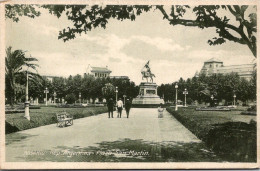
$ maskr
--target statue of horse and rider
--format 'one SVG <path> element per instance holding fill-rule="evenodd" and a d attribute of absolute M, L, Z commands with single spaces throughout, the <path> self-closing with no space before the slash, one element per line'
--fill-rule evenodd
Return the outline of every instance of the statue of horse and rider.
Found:
<path fill-rule="evenodd" d="M 155 77 L 155 76 L 151 71 L 149 64 L 149 60 L 143 68 L 141 72 L 142 76 L 142 81 L 145 77 L 148 83 L 148 78 L 150 78 L 150 81 L 153 82 L 153 77 Z"/>

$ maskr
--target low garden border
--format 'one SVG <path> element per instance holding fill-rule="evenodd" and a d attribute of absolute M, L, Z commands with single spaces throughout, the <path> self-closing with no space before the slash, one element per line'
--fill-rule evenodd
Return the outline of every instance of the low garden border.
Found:
<path fill-rule="evenodd" d="M 244 122 L 235 122 L 222 116 L 214 115 L 214 119 L 208 112 L 208 114 L 203 111 L 196 111 L 192 109 L 189 110 L 185 109 L 177 111 L 174 111 L 174 108 L 166 108 L 169 113 L 170 113 L 181 123 L 201 140 L 218 155 L 225 160 L 233 162 L 256 162 L 256 122 L 252 120 L 249 124 Z M 224 114 L 228 114 L 226 111 Z M 217 121 L 215 120 L 220 119 Z"/>

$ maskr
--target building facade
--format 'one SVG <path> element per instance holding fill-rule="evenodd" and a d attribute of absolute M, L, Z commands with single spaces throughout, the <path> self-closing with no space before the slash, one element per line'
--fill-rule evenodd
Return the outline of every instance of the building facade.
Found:
<path fill-rule="evenodd" d="M 58 78 L 58 76 L 41 76 L 46 79 L 52 83 L 55 78 Z"/>
<path fill-rule="evenodd" d="M 234 72 L 232 73 L 237 73 L 241 78 L 245 78 L 246 80 L 250 80 L 252 77 L 252 75 L 256 68 L 256 64 L 255 63 L 247 64 L 236 65 L 224 66 L 223 62 L 218 59 L 214 58 L 212 58 L 204 62 L 204 64 L 200 72 L 200 74 L 204 74 L 207 76 L 209 76 L 213 74 L 228 74 Z"/>
<path fill-rule="evenodd" d="M 87 75 L 91 75 L 95 77 L 96 78 L 105 78 L 109 77 L 111 72 L 113 71 L 109 70 L 107 66 L 105 67 L 94 67 L 90 65 L 89 64 L 86 72 Z"/>
<path fill-rule="evenodd" d="M 129 80 L 129 77 L 127 76 L 110 76 L 111 79 L 118 79 Z"/>

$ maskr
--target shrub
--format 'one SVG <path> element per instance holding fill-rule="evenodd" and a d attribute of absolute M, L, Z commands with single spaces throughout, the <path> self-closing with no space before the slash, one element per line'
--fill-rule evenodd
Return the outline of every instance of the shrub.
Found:
<path fill-rule="evenodd" d="M 68 104 L 72 104 L 75 103 L 76 99 L 76 96 L 72 93 L 70 94 L 69 94 L 65 97 L 65 101 L 66 100 Z"/>
<path fill-rule="evenodd" d="M 248 111 L 256 111 L 257 107 L 256 109 L 256 105 L 252 106 L 251 107 L 246 110 Z"/>

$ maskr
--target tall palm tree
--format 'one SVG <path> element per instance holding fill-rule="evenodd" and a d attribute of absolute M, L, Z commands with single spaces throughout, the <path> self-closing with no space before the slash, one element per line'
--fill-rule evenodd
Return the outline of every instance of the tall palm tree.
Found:
<path fill-rule="evenodd" d="M 38 65 L 32 62 L 38 61 L 37 59 L 30 56 L 31 57 L 26 57 L 25 52 L 25 51 L 20 50 L 16 50 L 12 51 L 12 47 L 8 47 L 6 50 L 5 65 L 6 89 L 6 93 L 8 101 L 12 106 L 16 101 L 16 92 L 19 91 L 18 89 L 21 82 L 17 80 L 21 80 L 21 78 L 25 78 L 26 72 L 28 72 L 29 73 L 31 77 L 37 75 L 39 75 L 29 71 L 27 70 L 30 68 L 36 71 L 38 71 L 35 69 L 39 66 Z"/>

